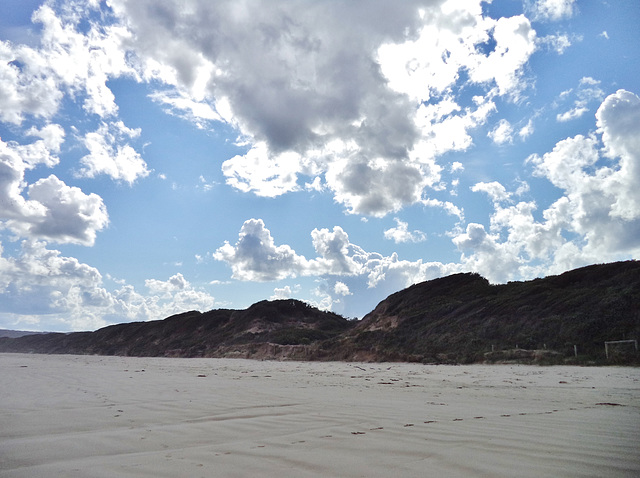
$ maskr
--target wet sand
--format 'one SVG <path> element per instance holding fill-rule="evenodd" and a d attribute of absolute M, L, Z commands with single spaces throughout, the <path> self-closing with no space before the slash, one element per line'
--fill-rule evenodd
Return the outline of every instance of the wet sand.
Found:
<path fill-rule="evenodd" d="M 445 477 L 640 477 L 640 369 L 624 367 L 585 368 L 564 366 L 486 365 L 451 366 L 387 363 L 379 364 L 257 361 L 236 359 L 186 359 L 0 354 L 0 477 L 280 477 Z"/>

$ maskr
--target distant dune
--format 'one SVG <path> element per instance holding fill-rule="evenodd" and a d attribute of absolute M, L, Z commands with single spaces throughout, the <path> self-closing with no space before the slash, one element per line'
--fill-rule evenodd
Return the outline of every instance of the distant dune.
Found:
<path fill-rule="evenodd" d="M 118 324 L 90 332 L 38 334 L 12 338 L 0 338 L 0 352 L 87 354 L 133 356 L 267 358 L 309 360 L 403 361 L 431 363 L 518 362 L 557 363 L 638 363 L 637 342 L 640 335 L 640 264 L 634 260 L 580 268 L 560 275 L 524 282 L 493 285 L 477 274 L 458 274 L 417 284 L 389 296 L 360 321 L 350 320 L 330 312 L 322 311 L 296 300 L 261 301 L 244 310 L 219 309 L 203 313 L 191 311 L 159 321 Z M 630 341 L 610 346 L 609 357 L 605 357 L 605 341 Z"/>
<path fill-rule="evenodd" d="M 27 335 L 42 334 L 46 332 L 38 332 L 28 331 L 14 330 L 0 329 L 0 338 L 5 337 L 12 338 L 16 338 L 21 337 Z"/>

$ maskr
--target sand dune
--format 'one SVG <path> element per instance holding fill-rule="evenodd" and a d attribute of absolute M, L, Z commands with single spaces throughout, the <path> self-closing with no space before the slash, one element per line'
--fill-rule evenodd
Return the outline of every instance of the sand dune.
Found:
<path fill-rule="evenodd" d="M 321 363 L 282 362 L 223 359 L 184 359 L 0 354 L 0 477 L 206 477 L 291 476 L 304 477 L 475 476 L 498 477 L 640 477 L 640 370 L 636 368 L 597 368 L 514 366 L 435 366 L 415 364 Z"/>

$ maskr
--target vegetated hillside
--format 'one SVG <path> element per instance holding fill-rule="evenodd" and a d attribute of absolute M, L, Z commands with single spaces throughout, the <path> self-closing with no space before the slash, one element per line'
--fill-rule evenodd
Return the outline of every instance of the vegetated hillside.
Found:
<path fill-rule="evenodd" d="M 193 311 L 173 316 L 163 320 L 112 325 L 93 332 L 57 333 L 26 336 L 14 339 L 0 339 L 0 352 L 89 354 L 135 356 L 215 357 L 226 356 L 285 356 L 297 353 L 303 359 L 306 351 L 304 347 L 312 342 L 330 339 L 351 327 L 353 323 L 334 313 L 321 311 L 297 300 L 261 301 L 244 310 L 215 310 L 204 313 Z M 299 344 L 299 350 L 288 346 Z"/>
<path fill-rule="evenodd" d="M 418 284 L 391 295 L 360 321 L 350 321 L 336 314 L 322 311 L 296 300 L 261 301 L 244 310 L 215 310 L 204 313 L 189 312 L 158 321 L 120 324 L 89 332 L 32 335 L 16 338 L 0 338 L 0 352 L 21 352 L 183 357 L 233 357 L 320 360 L 410 361 L 461 363 L 510 360 L 563 363 L 568 360 L 580 363 L 605 363 L 604 341 L 640 338 L 640 262 L 633 261 L 585 267 L 556 276 L 524 282 L 493 285 L 477 274 L 458 274 Z M 633 345 L 612 350 L 608 363 L 639 363 L 638 355 Z"/>
<path fill-rule="evenodd" d="M 605 359 L 604 341 L 640 338 L 640 262 L 624 262 L 586 267 L 543 279 L 494 286 L 477 274 L 458 274 L 414 285 L 385 299 L 339 342 L 333 344 L 334 353 L 343 352 L 342 358 L 373 357 L 378 360 L 408 360 L 462 362 L 502 360 L 511 358 L 536 359 L 557 362 L 578 352 L 579 361 Z M 621 357 L 618 351 L 618 361 L 637 361 L 637 354 L 633 353 Z M 540 351 L 527 353 L 523 349 Z"/>

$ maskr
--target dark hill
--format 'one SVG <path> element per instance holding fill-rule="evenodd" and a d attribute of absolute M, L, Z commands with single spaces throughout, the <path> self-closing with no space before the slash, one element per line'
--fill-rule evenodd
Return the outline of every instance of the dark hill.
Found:
<path fill-rule="evenodd" d="M 224 356 L 271 355 L 279 356 L 297 354 L 304 358 L 304 346 L 313 342 L 327 340 L 347 330 L 353 323 L 334 313 L 321 311 L 297 300 L 261 301 L 244 310 L 215 310 L 204 313 L 194 311 L 188 312 L 157 321 L 126 323 L 109 326 L 93 332 L 57 333 L 27 336 L 14 339 L 0 339 L 0 352 L 88 354 L 134 356 L 214 357 Z M 297 344 L 302 350 L 290 349 Z"/>
<path fill-rule="evenodd" d="M 261 301 L 244 310 L 215 310 L 204 313 L 188 312 L 159 321 L 120 324 L 89 332 L 32 335 L 16 338 L 0 338 L 0 352 L 24 352 L 147 356 L 282 358 L 318 360 L 345 360 L 451 362 L 498 361 L 511 360 L 562 363 L 568 360 L 580 363 L 605 363 L 604 341 L 640 338 L 640 262 L 629 261 L 586 267 L 558 275 L 532 281 L 493 285 L 477 274 L 458 274 L 418 284 L 391 295 L 358 323 L 329 312 L 323 312 L 297 300 Z M 638 354 L 632 344 L 618 347 L 610 354 L 609 363 L 638 363 Z"/>
<path fill-rule="evenodd" d="M 548 350 L 539 354 L 550 360 L 574 356 L 575 349 L 583 359 L 605 359 L 604 341 L 625 339 L 638 339 L 640 335 L 640 262 L 630 261 L 581 268 L 556 276 L 525 282 L 513 282 L 502 285 L 490 285 L 487 280 L 476 274 L 458 274 L 415 285 L 392 295 L 383 301 L 344 337 L 337 348 L 348 353 L 345 358 L 370 355 L 379 360 L 414 360 L 468 362 L 483 360 L 501 360 L 510 356 L 534 357 L 521 350 Z M 555 358 L 551 351 L 560 353 Z M 503 352 L 515 349 L 521 352 Z"/>

